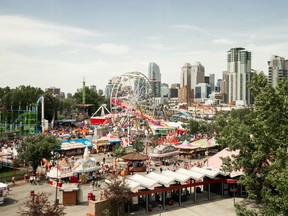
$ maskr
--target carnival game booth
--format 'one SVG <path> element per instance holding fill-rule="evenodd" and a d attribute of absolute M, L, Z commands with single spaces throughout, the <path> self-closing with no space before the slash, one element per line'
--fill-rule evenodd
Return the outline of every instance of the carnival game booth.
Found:
<path fill-rule="evenodd" d="M 61 154 L 67 156 L 69 156 L 83 154 L 84 152 L 85 147 L 91 148 L 93 147 L 93 143 L 87 138 L 84 138 L 80 139 L 72 139 L 62 140 L 61 147 Z"/>
<path fill-rule="evenodd" d="M 73 173 L 70 167 L 56 165 L 56 166 L 51 167 L 50 171 L 47 172 L 47 178 L 49 178 L 49 182 L 50 186 L 52 186 L 56 187 L 56 184 L 58 188 L 61 188 L 63 183 L 66 182 L 70 181 L 69 180 L 73 175 Z"/>
<path fill-rule="evenodd" d="M 152 153 L 149 153 L 149 156 L 151 159 L 155 164 L 157 166 L 162 164 L 162 161 L 168 161 L 169 164 L 175 160 L 177 161 L 178 160 L 179 150 L 173 145 L 159 145 L 154 148 Z"/>

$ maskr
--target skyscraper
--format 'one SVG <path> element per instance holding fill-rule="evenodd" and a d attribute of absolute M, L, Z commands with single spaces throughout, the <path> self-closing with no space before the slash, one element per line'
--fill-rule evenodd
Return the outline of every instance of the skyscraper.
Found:
<path fill-rule="evenodd" d="M 161 97 L 161 75 L 159 66 L 155 63 L 154 62 L 150 62 L 148 68 L 148 78 L 150 81 L 152 85 L 152 90 L 155 97 Z"/>
<path fill-rule="evenodd" d="M 205 69 L 203 65 L 199 62 L 196 62 L 195 64 L 191 66 L 191 90 L 192 88 L 195 92 L 195 88 L 198 83 L 205 83 Z"/>
<path fill-rule="evenodd" d="M 180 82 L 180 88 L 178 92 L 178 96 L 179 102 L 184 103 L 190 104 L 192 98 L 191 87 L 191 65 L 190 63 L 186 63 L 181 69 Z"/>
<path fill-rule="evenodd" d="M 269 70 L 268 71 L 268 82 L 274 87 L 276 87 L 278 85 L 278 81 L 281 79 L 288 78 L 288 72 L 287 74 L 288 66 L 288 60 L 286 60 L 282 57 L 274 55 L 273 54 L 270 61 L 268 61 Z"/>
<path fill-rule="evenodd" d="M 215 74 L 210 74 L 209 85 L 210 83 L 211 88 L 211 92 L 214 92 L 215 90 Z"/>
<path fill-rule="evenodd" d="M 232 49 L 228 51 L 227 58 L 228 80 L 227 85 L 228 89 L 228 102 L 242 101 L 247 105 L 249 105 L 251 101 L 250 100 L 250 92 L 248 89 L 247 84 L 251 77 L 251 52 L 246 51 L 244 48 L 232 48 Z"/>
<path fill-rule="evenodd" d="M 191 65 L 190 63 L 186 63 L 181 69 L 180 85 L 180 89 L 181 88 L 185 86 L 189 86 L 187 87 L 191 88 Z"/>

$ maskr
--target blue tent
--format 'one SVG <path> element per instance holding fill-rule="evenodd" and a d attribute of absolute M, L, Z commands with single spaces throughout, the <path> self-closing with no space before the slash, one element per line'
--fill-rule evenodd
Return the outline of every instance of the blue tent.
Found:
<path fill-rule="evenodd" d="M 87 138 L 83 138 L 79 139 L 72 139 L 62 140 L 62 145 L 61 143 L 62 147 L 64 145 L 69 145 L 74 144 L 72 145 L 79 146 L 81 144 L 83 148 L 88 147 L 92 147 L 93 145 L 93 143 Z"/>

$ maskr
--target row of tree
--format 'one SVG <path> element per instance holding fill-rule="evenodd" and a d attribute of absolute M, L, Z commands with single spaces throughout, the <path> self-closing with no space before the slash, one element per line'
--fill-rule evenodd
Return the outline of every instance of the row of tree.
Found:
<path fill-rule="evenodd" d="M 20 86 L 15 88 L 6 87 L 4 88 L 0 88 L 0 109 L 3 113 L 6 110 L 24 110 L 28 109 L 33 106 L 38 106 L 36 103 L 39 97 L 45 95 L 45 119 L 52 121 L 53 115 L 53 107 L 55 106 L 57 112 L 55 113 L 56 119 L 69 118 L 75 114 L 81 112 L 81 107 L 76 105 L 82 104 L 82 89 L 78 89 L 76 93 L 70 98 L 63 98 L 54 96 L 48 93 L 37 87 L 25 86 Z M 86 87 L 85 92 L 86 97 L 85 99 L 86 103 L 93 105 L 86 109 L 87 115 L 92 115 L 103 103 L 108 104 L 109 102 L 106 98 L 93 89 Z M 39 117 L 40 119 L 41 106 L 39 106 Z"/>

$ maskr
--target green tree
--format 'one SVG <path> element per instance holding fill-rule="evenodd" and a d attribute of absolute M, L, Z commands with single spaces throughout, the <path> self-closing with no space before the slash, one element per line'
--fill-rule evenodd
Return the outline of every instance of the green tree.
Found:
<path fill-rule="evenodd" d="M 35 134 L 24 138 L 21 144 L 18 145 L 17 149 L 19 161 L 29 163 L 32 168 L 33 168 L 33 172 L 35 173 L 43 158 L 47 159 L 48 160 L 52 158 L 52 152 L 56 150 L 58 148 L 60 148 L 61 142 L 60 140 L 56 139 L 56 137 L 52 135 L 39 134 Z"/>
<path fill-rule="evenodd" d="M 64 212 L 64 206 L 53 204 L 48 200 L 48 198 L 47 194 L 43 193 L 40 194 L 32 196 L 34 197 L 29 197 L 29 199 L 24 203 L 25 209 L 24 209 L 20 207 L 19 206 L 18 215 L 23 216 L 63 216 L 67 214 L 65 213 Z"/>
<path fill-rule="evenodd" d="M 199 131 L 200 133 L 200 123 L 198 121 L 194 120 L 189 120 L 188 124 L 184 124 L 185 129 L 187 129 L 189 134 L 194 135 L 198 133 Z"/>
<path fill-rule="evenodd" d="M 263 205 L 263 207 L 260 212 L 264 215 L 288 215 L 288 155 L 288 80 L 281 81 L 275 89 L 269 85 L 264 73 L 254 76 L 250 84 L 250 88 L 255 100 L 254 109 L 238 110 L 232 111 L 230 116 L 225 118 L 221 117 L 217 117 L 217 123 L 219 135 L 217 139 L 220 144 L 232 150 L 240 150 L 239 155 L 235 156 L 234 160 L 224 160 L 226 168 L 238 170 L 243 169 L 245 173 L 240 179 L 240 183 L 244 185 L 248 193 L 248 197 Z"/>
<path fill-rule="evenodd" d="M 107 193 L 107 198 L 111 201 L 111 205 L 112 215 L 116 215 L 121 216 L 119 215 L 124 215 L 124 209 L 125 205 L 129 204 L 129 203 L 131 200 L 131 191 L 127 184 L 126 183 L 125 178 L 122 178 L 116 175 L 112 177 L 108 192 Z"/>
<path fill-rule="evenodd" d="M 137 137 L 132 143 L 133 148 L 137 151 L 135 152 L 142 152 L 143 151 L 145 147 L 141 139 L 141 137 Z"/>
<path fill-rule="evenodd" d="M 91 89 L 87 87 L 85 87 L 85 102 L 86 104 L 90 104 L 94 105 L 87 108 L 88 115 L 92 116 L 91 115 L 104 103 L 107 104 L 107 101 L 106 101 L 104 96 L 100 96 L 94 89 Z M 82 89 L 79 89 L 73 96 L 76 102 L 76 104 L 82 104 Z"/>
<path fill-rule="evenodd" d="M 117 145 L 115 145 L 113 149 L 113 156 L 117 158 L 120 158 L 124 156 L 125 154 L 126 156 L 126 148 L 124 148 L 119 144 Z"/>

